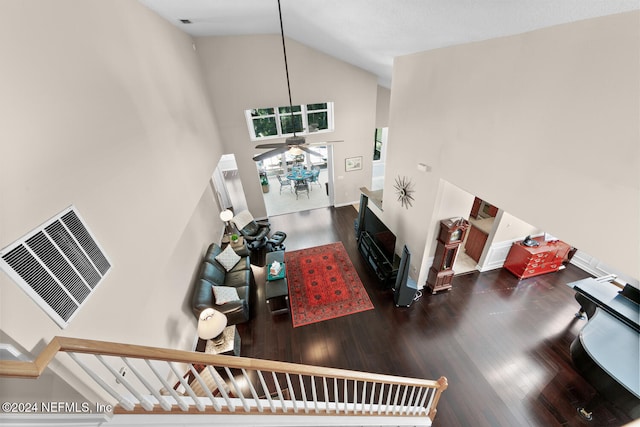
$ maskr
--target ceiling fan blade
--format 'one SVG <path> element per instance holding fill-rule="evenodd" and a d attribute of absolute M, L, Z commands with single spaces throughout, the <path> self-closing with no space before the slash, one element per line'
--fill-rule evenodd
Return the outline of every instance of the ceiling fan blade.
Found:
<path fill-rule="evenodd" d="M 285 152 L 290 148 L 286 146 L 280 146 L 280 147 L 260 154 L 254 155 L 253 158 L 254 161 L 260 161 L 274 156 L 281 153 Z"/>
<path fill-rule="evenodd" d="M 282 143 L 267 143 L 265 144 L 260 144 L 255 146 L 255 148 L 259 149 L 266 148 L 279 148 L 285 145 Z"/>
<path fill-rule="evenodd" d="M 315 156 L 322 157 L 323 155 L 312 150 L 303 145 L 301 145 L 297 147 L 304 151 Z"/>

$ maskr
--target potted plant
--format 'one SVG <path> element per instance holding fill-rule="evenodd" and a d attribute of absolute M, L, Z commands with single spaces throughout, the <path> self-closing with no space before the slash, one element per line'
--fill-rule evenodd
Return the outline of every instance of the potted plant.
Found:
<path fill-rule="evenodd" d="M 230 236 L 231 243 L 235 243 L 237 242 L 239 238 L 238 234 L 235 233 Z"/>
<path fill-rule="evenodd" d="M 264 175 L 262 176 L 261 177 L 261 184 L 263 193 L 268 193 L 269 191 L 269 185 L 268 178 Z"/>

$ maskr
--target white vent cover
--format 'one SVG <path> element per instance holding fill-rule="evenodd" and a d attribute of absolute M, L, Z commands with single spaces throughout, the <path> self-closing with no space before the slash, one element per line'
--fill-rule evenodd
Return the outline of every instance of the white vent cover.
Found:
<path fill-rule="evenodd" d="M 30 233 L 0 251 L 0 266 L 62 329 L 70 322 L 77 311 L 111 268 L 110 263 L 74 207 L 71 206 Z"/>

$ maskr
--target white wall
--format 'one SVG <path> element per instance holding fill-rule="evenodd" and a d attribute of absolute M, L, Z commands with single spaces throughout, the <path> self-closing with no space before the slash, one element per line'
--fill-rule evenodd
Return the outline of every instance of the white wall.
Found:
<path fill-rule="evenodd" d="M 244 113 L 245 109 L 288 105 L 288 100 L 281 39 L 275 35 L 262 36 L 208 37 L 197 38 L 197 50 L 202 63 L 209 91 L 212 96 L 215 113 L 221 126 L 221 134 L 226 152 L 235 155 L 248 206 L 254 217 L 265 217 L 266 213 L 253 155 L 265 151 L 253 149 L 258 143 L 250 140 Z M 376 114 L 377 79 L 374 75 L 318 52 L 287 38 L 286 44 L 293 104 L 334 101 L 335 129 L 334 133 L 309 135 L 307 141 L 345 140 L 334 145 L 335 184 L 334 199 L 337 206 L 357 202 L 359 198 L 359 188 L 368 185 L 371 179 L 371 162 L 364 162 L 362 170 L 350 172 L 344 170 L 344 158 L 362 155 L 365 159 L 372 157 Z"/>
<path fill-rule="evenodd" d="M 390 100 L 391 94 L 390 89 L 382 86 L 377 86 L 377 99 L 376 122 L 376 128 L 384 128 L 388 127 L 389 119 L 389 114 Z"/>
<path fill-rule="evenodd" d="M 512 241 L 522 239 L 522 237 L 530 235 L 534 236 L 543 232 L 543 231 L 512 215 L 506 212 L 502 212 L 500 220 L 493 237 L 493 243 L 505 241 Z"/>
<path fill-rule="evenodd" d="M 640 50 L 639 13 L 633 12 L 554 27 L 519 35 L 395 58 L 390 113 L 389 153 L 386 168 L 385 193 L 393 193 L 393 177 L 406 174 L 415 180 L 416 200 L 412 209 L 405 210 L 389 196 L 385 197 L 384 219 L 408 244 L 413 253 L 421 253 L 424 248 L 433 253 L 433 231 L 440 218 L 436 216 L 438 182 L 443 179 L 558 237 L 634 277 L 638 277 L 640 200 L 639 159 Z M 422 175 L 415 170 L 418 161 L 432 166 L 432 172 Z"/>
<path fill-rule="evenodd" d="M 3 64 L 0 68 L 0 114 L 4 119 L 0 131 L 0 247 L 4 247 L 71 204 L 75 205 L 112 261 L 112 271 L 66 329 L 62 330 L 4 274 L 0 271 L 0 324 L 3 332 L 29 350 L 37 349 L 57 335 L 186 349 L 192 345 L 196 321 L 189 308 L 191 281 L 199 259 L 209 243 L 219 237 L 222 227 L 208 181 L 221 154 L 220 138 L 191 39 L 135 1 L 59 1 L 51 2 L 7 0 L 0 3 L 0 49 L 3 53 Z"/>

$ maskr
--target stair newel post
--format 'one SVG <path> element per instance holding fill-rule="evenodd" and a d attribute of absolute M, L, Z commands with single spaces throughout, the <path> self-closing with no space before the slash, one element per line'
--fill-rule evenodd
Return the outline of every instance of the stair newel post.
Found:
<path fill-rule="evenodd" d="M 446 377 L 442 376 L 437 380 L 438 386 L 437 390 L 435 392 L 435 397 L 432 404 L 431 409 L 429 413 L 429 419 L 433 420 L 437 412 L 437 405 L 441 395 L 443 391 L 447 389 L 448 385 L 448 381 L 447 381 Z"/>

